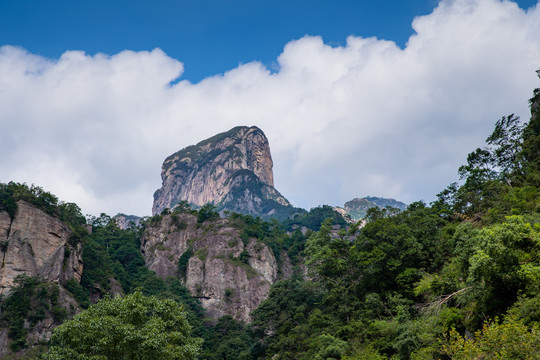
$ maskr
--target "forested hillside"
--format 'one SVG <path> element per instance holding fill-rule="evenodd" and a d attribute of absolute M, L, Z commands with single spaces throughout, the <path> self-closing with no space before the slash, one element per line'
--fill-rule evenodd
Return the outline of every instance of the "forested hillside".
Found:
<path fill-rule="evenodd" d="M 147 349 L 171 346 L 171 353 L 160 358 L 181 359 L 296 359 L 540 359 L 540 89 L 536 89 L 531 100 L 531 120 L 525 124 L 512 114 L 497 120 L 493 130 L 486 129 L 486 143 L 470 153 L 458 171 L 460 182 L 451 184 L 437 195 L 437 200 L 430 204 L 414 202 L 401 212 L 373 208 L 368 211 L 366 226 L 347 224 L 329 208 L 320 208 L 285 223 L 263 221 L 254 217 L 230 213 L 226 216 L 234 223 L 242 238 L 256 239 L 270 248 L 278 261 L 285 251 L 294 270 L 290 277 L 273 284 L 268 296 L 252 314 L 250 323 L 241 323 L 228 316 L 216 319 L 206 317 L 198 299 L 191 296 L 182 283 L 182 257 L 178 263 L 178 276 L 162 279 L 146 268 L 141 251 L 141 235 L 145 228 L 160 221 L 168 212 L 143 220 L 140 226 L 121 231 L 112 218 L 104 214 L 88 220 L 92 229 L 88 233 L 77 205 L 62 203 L 39 188 L 10 183 L 0 186 L 0 210 L 14 216 L 17 200 L 24 199 L 65 221 L 73 229 L 74 241 L 82 243 L 84 268 L 81 282 L 68 281 L 59 285 L 74 296 L 83 312 L 75 324 L 92 323 L 111 314 L 110 308 L 125 306 L 120 301 L 102 300 L 108 294 L 129 295 L 134 307 L 145 308 L 135 318 L 133 327 L 146 326 L 161 345 L 151 345 L 152 335 L 141 334 L 141 351 L 109 352 L 109 343 L 131 344 L 120 340 L 100 341 L 119 332 L 88 332 L 87 346 L 66 331 L 74 322 L 67 321 L 55 332 L 50 343 L 42 343 L 38 350 L 45 352 L 51 346 L 46 359 L 73 359 L 76 353 L 86 353 L 85 359 L 151 359 L 154 353 Z M 8 331 L 10 349 L 32 359 L 32 342 L 25 336 L 31 326 L 48 312 L 58 311 L 55 284 L 40 284 L 39 279 L 21 278 L 10 294 L 1 299 L 0 326 Z M 198 211 L 186 207 L 179 210 L 196 215 L 200 224 L 219 216 L 211 207 L 203 207 Z M 53 317 L 59 325 L 69 314 Z M 178 323 L 178 330 L 167 327 L 167 321 Z M 330 217 L 320 225 L 322 213 Z M 43 310 L 37 314 L 35 304 L 41 304 Z M 230 261 L 245 261 L 239 257 Z"/>

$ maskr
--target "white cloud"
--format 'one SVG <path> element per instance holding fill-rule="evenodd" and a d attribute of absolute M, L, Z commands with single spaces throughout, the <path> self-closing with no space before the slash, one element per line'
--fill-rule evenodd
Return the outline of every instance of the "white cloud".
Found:
<path fill-rule="evenodd" d="M 257 62 L 242 65 L 222 75 L 210 77 L 194 85 L 186 81 L 175 82 L 183 73 L 183 65 L 157 49 L 150 52 L 125 51 L 112 56 L 100 54 L 91 56 L 79 51 L 67 51 L 58 59 L 47 59 L 12 46 L 0 47 L 0 180 L 35 183 L 56 194 L 63 200 L 77 202 L 85 212 L 150 214 L 153 190 L 160 186 L 160 166 L 165 157 L 181 148 L 237 125 L 257 125 L 268 135 L 273 153 L 276 187 L 297 206 L 309 207 L 324 203 L 340 205 L 354 197 L 367 195 L 390 196 L 406 201 L 429 200 L 455 178 L 458 166 L 465 161 L 466 154 L 482 144 L 497 119 L 514 112 L 525 120 L 529 117 L 527 101 L 538 82 L 534 72 L 540 65 L 540 6 L 524 11 L 513 2 L 494 0 L 457 0 L 441 2 L 432 14 L 416 18 L 412 25 L 416 32 L 403 50 L 392 42 L 371 38 L 349 37 L 345 47 L 330 47 L 320 37 L 307 37 L 287 43 L 278 59 L 279 69 L 274 74 Z"/>

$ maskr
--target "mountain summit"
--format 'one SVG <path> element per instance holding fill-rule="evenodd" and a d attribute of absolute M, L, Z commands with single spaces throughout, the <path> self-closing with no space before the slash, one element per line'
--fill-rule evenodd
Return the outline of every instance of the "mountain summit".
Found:
<path fill-rule="evenodd" d="M 197 207 L 210 203 L 214 204 L 219 211 L 225 210 L 269 218 L 284 218 L 294 210 L 290 203 L 273 187 L 274 183 L 272 169 L 273 165 L 268 141 L 263 131 L 256 127 L 239 126 L 183 149 L 166 158 L 162 166 L 162 187 L 154 193 L 153 214 L 159 214 L 166 208 L 173 209 L 180 201 L 185 201 Z"/>

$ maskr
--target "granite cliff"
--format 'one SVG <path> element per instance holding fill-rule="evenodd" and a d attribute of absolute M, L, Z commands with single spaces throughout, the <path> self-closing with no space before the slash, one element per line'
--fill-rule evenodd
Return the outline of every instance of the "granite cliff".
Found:
<path fill-rule="evenodd" d="M 15 278 L 19 275 L 26 275 L 32 277 L 38 277 L 45 282 L 63 283 L 68 280 L 73 278 L 80 282 L 83 270 L 82 253 L 82 243 L 70 243 L 71 231 L 69 227 L 56 218 L 47 214 L 22 200 L 18 200 L 17 205 L 17 211 L 13 219 L 6 211 L 0 211 L 0 255 L 1 259 L 0 272 L 0 294 L 7 293 L 14 285 Z"/>
<path fill-rule="evenodd" d="M 146 225 L 141 240 L 141 250 L 147 267 L 163 279 L 170 276 L 178 277 L 194 298 L 199 298 L 209 317 L 216 319 L 224 315 L 230 315 L 239 320 L 246 322 L 250 322 L 250 314 L 268 295 L 271 286 L 277 279 L 291 276 L 292 266 L 286 253 L 280 254 L 280 267 L 271 249 L 260 240 L 248 237 L 241 233 L 242 224 L 231 219 L 217 218 L 200 222 L 196 215 L 185 212 L 153 217 Z"/>
<path fill-rule="evenodd" d="M 0 318 L 0 357 L 11 353 L 12 344 L 23 341 L 26 345 L 33 346 L 48 341 L 54 329 L 67 317 L 72 316 L 79 311 L 79 306 L 72 294 L 62 286 L 71 279 L 80 282 L 83 270 L 82 253 L 82 243 L 73 240 L 71 229 L 64 223 L 23 200 L 19 200 L 13 217 L 6 211 L 0 211 L 0 295 L 8 296 L 16 286 L 24 283 L 23 290 L 28 298 L 29 307 L 18 311 L 24 311 L 31 320 L 20 324 L 9 324 L 5 315 Z M 13 328 L 19 337 L 11 340 Z M 15 349 L 22 347 L 16 344 Z M 14 316 L 8 312 L 7 316 Z"/>
<path fill-rule="evenodd" d="M 152 214 L 159 214 L 166 208 L 173 209 L 181 200 L 198 207 L 211 202 L 220 211 L 226 210 L 268 218 L 283 218 L 294 212 L 294 207 L 275 189 L 272 169 L 273 165 L 268 140 L 262 131 L 256 127 L 239 126 L 176 152 L 165 159 L 161 170 L 162 187 L 155 192 Z"/>

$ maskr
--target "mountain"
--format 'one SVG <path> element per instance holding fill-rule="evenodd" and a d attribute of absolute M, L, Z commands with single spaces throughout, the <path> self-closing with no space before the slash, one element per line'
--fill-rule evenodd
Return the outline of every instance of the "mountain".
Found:
<path fill-rule="evenodd" d="M 258 216 L 265 218 L 285 218 L 296 210 L 274 187 L 272 168 L 273 164 L 268 141 L 264 133 L 257 127 L 239 126 L 176 152 L 165 159 L 161 170 L 162 187 L 155 192 L 152 213 L 157 216 L 166 208 L 173 209 L 179 202 L 184 201 L 198 208 L 208 203 L 214 204 L 218 211 L 230 211 Z"/>
<path fill-rule="evenodd" d="M 405 203 L 389 198 L 384 198 L 367 196 L 363 198 L 356 198 L 352 200 L 345 203 L 344 208 L 347 213 L 352 219 L 357 220 L 365 218 L 368 209 L 375 207 L 383 208 L 388 207 L 396 208 L 402 211 L 408 207 Z"/>

